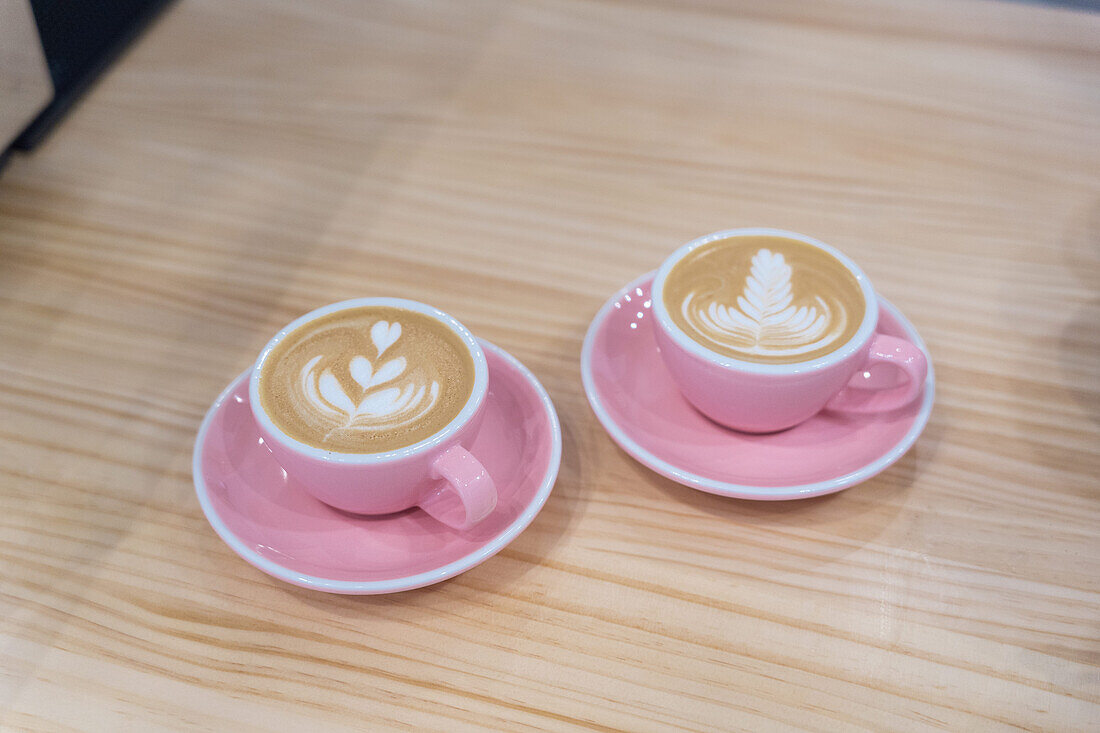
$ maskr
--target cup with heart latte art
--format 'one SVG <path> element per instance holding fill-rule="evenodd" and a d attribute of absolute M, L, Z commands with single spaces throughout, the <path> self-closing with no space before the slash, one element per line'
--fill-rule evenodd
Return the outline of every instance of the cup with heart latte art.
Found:
<path fill-rule="evenodd" d="M 468 449 L 477 433 L 488 388 L 488 370 L 484 353 L 474 336 L 452 316 L 423 303 L 395 298 L 362 298 L 329 305 L 304 315 L 281 330 L 262 351 L 251 372 L 249 384 L 250 405 L 264 441 L 280 466 L 318 499 L 341 510 L 362 514 L 386 514 L 418 506 L 451 528 L 466 529 L 490 515 L 498 500 L 493 480 Z"/>
<path fill-rule="evenodd" d="M 866 412 L 889 411 L 906 405 L 919 395 L 927 373 L 927 357 L 914 343 L 875 332 L 879 313 L 876 293 L 860 268 L 840 251 L 815 239 L 787 231 L 764 228 L 728 230 L 701 237 L 679 248 L 663 263 L 654 279 L 652 294 L 656 340 L 663 360 L 684 397 L 705 415 L 722 425 L 745 432 L 772 432 L 796 426 L 823 410 Z M 877 378 L 876 373 L 888 364 L 902 372 L 904 384 Z"/>

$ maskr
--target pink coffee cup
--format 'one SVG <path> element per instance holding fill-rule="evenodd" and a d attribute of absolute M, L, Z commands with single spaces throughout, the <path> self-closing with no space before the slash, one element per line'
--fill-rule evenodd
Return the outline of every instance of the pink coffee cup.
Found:
<path fill-rule="evenodd" d="M 655 336 L 663 361 L 683 395 L 698 410 L 719 424 L 744 432 L 763 433 L 794 427 L 824 409 L 864 413 L 894 410 L 907 405 L 920 394 L 927 372 L 927 357 L 919 347 L 909 341 L 876 333 L 879 308 L 870 280 L 852 260 L 834 248 L 810 237 L 777 229 L 753 228 L 721 231 L 691 241 L 673 252 L 659 268 L 652 287 L 653 310 L 657 326 Z M 669 315 L 663 299 L 664 284 L 672 268 L 694 249 L 720 239 L 761 236 L 780 237 L 805 243 L 824 251 L 844 265 L 859 283 L 866 304 L 864 317 L 856 333 L 838 348 L 819 358 L 798 363 L 770 364 L 735 359 L 707 348 L 679 328 Z M 897 387 L 897 380 L 882 379 L 880 365 L 889 365 L 904 374 L 904 384 Z"/>
<path fill-rule="evenodd" d="M 361 298 L 328 305 L 302 316 L 278 332 L 264 348 L 251 371 L 249 387 L 250 406 L 263 440 L 280 466 L 319 500 L 341 510 L 361 514 L 387 514 L 418 506 L 438 521 L 457 529 L 467 529 L 486 518 L 496 506 L 497 494 L 492 478 L 468 449 L 479 429 L 488 387 L 488 370 L 484 353 L 474 336 L 455 318 L 427 304 L 395 298 Z M 365 306 L 387 306 L 415 311 L 429 316 L 451 329 L 468 349 L 474 365 L 472 393 L 458 415 L 440 431 L 412 445 L 382 453 L 344 453 L 325 450 L 302 443 L 279 429 L 261 406 L 258 383 L 266 360 L 277 344 L 290 333 L 313 320 L 340 310 Z"/>

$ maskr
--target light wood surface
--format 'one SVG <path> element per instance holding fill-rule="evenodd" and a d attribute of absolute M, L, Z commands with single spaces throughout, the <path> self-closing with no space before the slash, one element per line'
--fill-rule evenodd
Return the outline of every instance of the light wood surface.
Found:
<path fill-rule="evenodd" d="M 15 157 L 0 178 L 0 729 L 7 730 L 740 730 L 1097 730 L 1100 720 L 1100 15 L 1024 4 L 966 0 L 907 2 L 422 2 L 182 0 L 165 14 L 33 155 Z M 278 327 L 319 304 L 369 294 L 400 295 L 437 304 L 526 363 L 550 391 L 564 426 L 564 458 L 555 491 L 534 524 L 497 557 L 448 583 L 387 597 L 336 597 L 286 586 L 242 562 L 209 528 L 194 495 L 188 461 L 203 412 Z M 582 395 L 578 359 L 586 325 L 607 297 L 685 240 L 723 227 L 773 225 L 813 234 L 849 252 L 924 334 L 938 370 L 938 401 L 926 433 L 903 461 L 870 482 L 831 497 L 777 505 L 721 499 L 664 480 L 627 458 L 601 429 Z"/>

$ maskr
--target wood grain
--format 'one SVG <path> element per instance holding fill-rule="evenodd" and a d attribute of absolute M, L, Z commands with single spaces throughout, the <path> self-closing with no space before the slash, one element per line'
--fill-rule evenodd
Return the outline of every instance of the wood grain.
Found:
<path fill-rule="evenodd" d="M 1100 725 L 1100 14 L 981 0 L 780 2 L 288 2 L 185 0 L 173 6 L 33 155 L 14 157 L 0 179 L 0 722 L 3 730 L 875 730 L 1086 730 Z M 448 583 L 387 597 L 332 597 L 283 585 L 242 562 L 209 528 L 194 497 L 188 459 L 204 409 L 280 325 L 324 302 L 368 294 L 400 295 L 435 303 L 525 362 L 550 390 L 566 438 L 561 474 L 551 500 L 532 526 L 499 556 Z M 831 497 L 776 505 L 727 500 L 679 487 L 632 462 L 601 430 L 581 394 L 578 361 L 583 330 L 606 297 L 687 239 L 722 227 L 779 225 L 817 236 L 851 253 L 926 337 L 939 376 L 938 403 L 923 438 L 897 466 L 863 485 Z"/>

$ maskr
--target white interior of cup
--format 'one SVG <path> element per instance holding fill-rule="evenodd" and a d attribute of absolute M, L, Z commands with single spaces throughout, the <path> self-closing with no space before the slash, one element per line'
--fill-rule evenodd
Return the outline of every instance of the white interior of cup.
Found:
<path fill-rule="evenodd" d="M 249 395 L 253 413 L 264 429 L 284 446 L 302 455 L 332 463 L 372 465 L 410 457 L 433 449 L 443 443 L 474 416 L 485 399 L 488 385 L 488 370 L 483 350 L 471 332 L 452 316 L 432 306 L 416 301 L 398 298 L 373 297 L 347 300 L 321 307 L 300 317 L 283 328 L 267 343 L 252 368 L 249 380 Z M 279 428 L 263 409 L 259 394 L 260 377 L 267 358 L 274 348 L 288 335 L 309 322 L 338 311 L 367 306 L 391 307 L 413 311 L 433 318 L 454 332 L 467 347 L 474 365 L 474 379 L 470 396 L 463 408 L 446 426 L 429 437 L 411 445 L 389 451 L 376 453 L 347 453 L 327 450 L 306 444 L 288 435 Z"/>
<path fill-rule="evenodd" d="M 794 374 L 820 370 L 844 360 L 866 345 L 874 333 L 878 319 L 877 298 L 867 276 L 851 259 L 835 248 L 811 237 L 789 231 L 771 228 L 744 228 L 719 231 L 693 240 L 677 249 L 663 262 L 654 279 L 652 289 L 653 311 L 659 325 L 677 345 L 692 354 L 722 367 L 743 372 L 763 374 Z M 663 299 L 663 286 L 673 267 L 692 251 L 714 241 L 747 236 L 771 236 L 799 241 L 824 251 L 845 266 L 859 283 L 866 305 L 863 319 L 856 333 L 836 350 L 815 359 L 802 362 L 778 364 L 766 364 L 738 359 L 721 354 L 702 345 L 678 327 L 669 315 Z"/>

